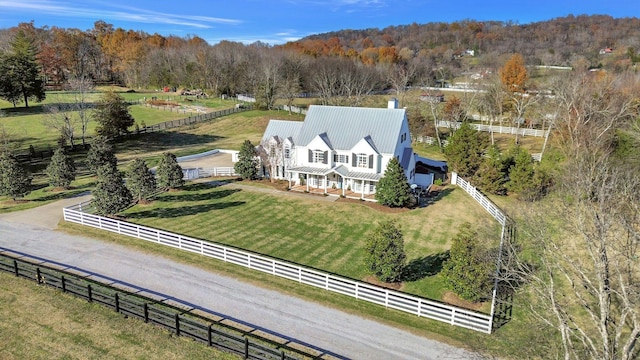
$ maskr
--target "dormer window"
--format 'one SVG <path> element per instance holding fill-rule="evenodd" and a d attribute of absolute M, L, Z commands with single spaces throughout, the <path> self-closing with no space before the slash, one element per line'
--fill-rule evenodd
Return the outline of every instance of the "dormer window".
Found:
<path fill-rule="evenodd" d="M 309 150 L 309 160 L 308 158 L 309 163 L 320 163 L 327 164 L 328 162 L 328 153 L 327 151 L 317 150 Z"/>
<path fill-rule="evenodd" d="M 356 167 L 363 168 L 367 168 L 369 167 L 369 163 L 368 162 L 369 158 L 367 154 L 362 153 L 358 153 L 360 154 L 357 154 L 357 158 Z"/>
<path fill-rule="evenodd" d="M 289 159 L 291 155 L 291 150 L 289 146 L 287 144 L 284 149 L 284 158 Z"/>

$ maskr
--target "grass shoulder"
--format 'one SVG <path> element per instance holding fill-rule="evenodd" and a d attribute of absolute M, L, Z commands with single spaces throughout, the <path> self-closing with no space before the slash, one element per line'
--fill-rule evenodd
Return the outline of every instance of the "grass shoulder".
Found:
<path fill-rule="evenodd" d="M 90 358 L 95 359 L 122 358 L 128 359 L 139 358 L 237 359 L 239 357 L 222 352 L 185 338 L 175 336 L 171 333 L 159 327 L 147 324 L 139 320 L 125 317 L 101 305 L 90 303 L 72 296 L 2 272 L 0 276 L 0 301 L 3 305 L 0 309 L 0 334 L 3 334 L 3 341 L 0 347 L 0 358 L 8 359 Z"/>

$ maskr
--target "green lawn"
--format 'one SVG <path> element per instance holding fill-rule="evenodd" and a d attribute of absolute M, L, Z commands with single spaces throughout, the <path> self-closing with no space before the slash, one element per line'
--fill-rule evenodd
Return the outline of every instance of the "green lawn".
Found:
<path fill-rule="evenodd" d="M 38 150 L 43 150 L 55 145 L 59 135 L 57 131 L 46 126 L 44 122 L 47 116 L 46 105 L 58 103 L 74 103 L 74 97 L 71 93 L 54 91 L 56 92 L 47 92 L 47 98 L 41 103 L 30 102 L 29 109 L 21 105 L 15 108 L 9 103 L 0 99 L 0 110 L 5 115 L 0 118 L 0 123 L 11 140 L 11 147 L 15 149 L 27 149 L 31 144 Z M 144 124 L 151 125 L 167 121 L 185 118 L 197 114 L 195 107 L 207 107 L 209 111 L 230 108 L 234 106 L 235 102 L 231 100 L 222 100 L 218 98 L 194 100 L 186 97 L 163 95 L 156 93 L 137 92 L 133 93 L 123 92 L 119 94 L 128 101 L 138 101 L 145 98 L 149 99 L 153 96 L 157 96 L 178 102 L 182 106 L 168 110 L 155 109 L 141 105 L 133 105 L 128 109 L 138 125 Z M 86 136 L 90 137 L 95 133 L 96 122 L 90 121 Z M 95 92 L 88 95 L 87 102 L 94 102 L 100 98 L 101 92 Z M 81 130 L 78 124 L 75 132 L 76 140 L 80 142 Z M 133 125 L 130 130 L 134 130 Z"/>
<path fill-rule="evenodd" d="M 3 271 L 0 275 L 0 317 L 0 358 L 8 360 L 17 359 L 175 359 L 238 359 L 238 357 L 206 346 L 183 337 L 176 337 L 166 330 L 139 320 L 125 317 L 106 307 L 79 299 L 54 289 L 36 285 L 35 282 L 17 278 Z"/>
<path fill-rule="evenodd" d="M 336 202 L 325 202 L 313 196 L 303 198 L 269 194 L 228 186 L 212 187 L 201 184 L 191 184 L 181 191 L 160 194 L 151 204 L 135 206 L 124 213 L 128 220 L 145 225 L 245 249 L 359 280 L 365 279 L 368 275 L 363 264 L 364 244 L 367 234 L 383 219 L 396 219 L 404 234 L 409 264 L 413 270 L 411 281 L 405 282 L 403 291 L 441 300 L 444 290 L 437 273 L 453 236 L 462 222 L 467 221 L 475 224 L 492 223 L 492 219 L 487 213 L 459 188 L 450 187 L 443 191 L 443 196 L 433 204 L 424 208 L 391 213 L 370 207 L 362 203 L 340 200 Z"/>

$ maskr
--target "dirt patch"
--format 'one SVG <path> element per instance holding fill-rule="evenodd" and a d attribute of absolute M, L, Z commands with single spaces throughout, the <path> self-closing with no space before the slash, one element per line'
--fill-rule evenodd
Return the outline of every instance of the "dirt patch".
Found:
<path fill-rule="evenodd" d="M 442 300 L 446 303 L 459 307 L 471 310 L 478 311 L 483 307 L 483 303 L 476 303 L 464 300 L 459 297 L 455 294 L 447 290 L 443 296 Z"/>
<path fill-rule="evenodd" d="M 375 276 L 371 275 L 364 278 L 363 281 L 370 284 L 378 286 L 384 288 L 394 290 L 400 290 L 404 287 L 402 282 L 389 283 L 383 282 L 378 279 Z"/>

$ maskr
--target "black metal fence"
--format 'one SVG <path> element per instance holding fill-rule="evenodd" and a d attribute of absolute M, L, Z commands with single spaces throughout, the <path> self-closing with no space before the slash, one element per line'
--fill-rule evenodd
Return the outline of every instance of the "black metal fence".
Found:
<path fill-rule="evenodd" d="M 31 279 L 42 285 L 50 286 L 64 292 L 113 309 L 117 312 L 164 328 L 180 336 L 184 336 L 216 348 L 239 355 L 246 359 L 270 360 L 281 359 L 319 359 L 322 355 L 317 351 L 297 344 L 289 339 L 284 339 L 280 342 L 253 333 L 249 330 L 223 322 L 224 318 L 215 320 L 203 315 L 192 313 L 193 309 L 176 306 L 102 283 L 74 273 L 35 263 L 0 252 L 0 271 L 12 273 L 16 276 Z"/>
<path fill-rule="evenodd" d="M 142 127 L 138 127 L 127 134 L 121 135 L 124 137 L 132 135 L 157 132 L 169 129 L 198 123 L 233 114 L 249 110 L 252 108 L 248 105 L 243 107 L 236 107 L 187 117 L 187 118 L 173 120 Z M 48 159 L 52 156 L 55 149 L 51 145 L 43 150 L 35 149 L 32 145 L 27 149 L 14 150 L 14 154 L 19 162 L 24 163 Z M 76 144 L 72 146 L 70 145 L 65 146 L 68 152 L 72 153 L 80 151 L 85 151 L 89 148 L 89 144 Z"/>

